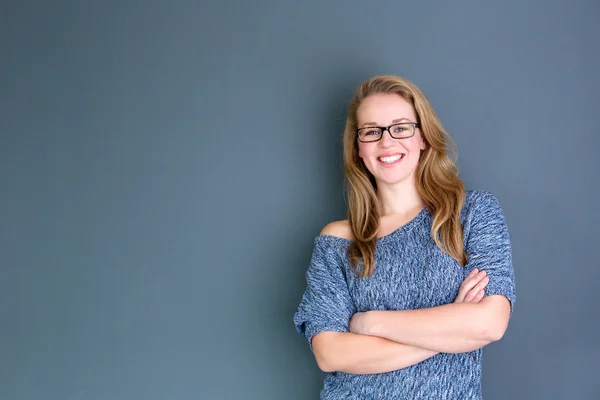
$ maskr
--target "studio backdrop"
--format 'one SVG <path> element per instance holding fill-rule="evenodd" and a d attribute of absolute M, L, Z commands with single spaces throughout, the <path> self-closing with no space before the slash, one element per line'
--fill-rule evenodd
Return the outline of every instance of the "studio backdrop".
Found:
<path fill-rule="evenodd" d="M 598 373 L 600 317 L 597 296 L 598 269 L 599 127 L 600 59 L 600 3 L 591 0 L 465 1 L 159 1 L 4 1 L 0 6 L 0 396 L 1 400 L 177 400 L 192 399 L 297 400 L 317 399 L 324 380 L 305 341 L 295 332 L 292 319 L 303 291 L 314 238 L 327 223 L 346 218 L 340 141 L 349 100 L 358 83 L 376 74 L 398 74 L 421 87 L 458 145 L 460 174 L 468 188 L 492 191 L 503 207 L 511 237 L 517 293 L 515 309 L 505 338 L 484 348 L 483 391 L 485 400 L 528 399 L 600 400 Z"/>

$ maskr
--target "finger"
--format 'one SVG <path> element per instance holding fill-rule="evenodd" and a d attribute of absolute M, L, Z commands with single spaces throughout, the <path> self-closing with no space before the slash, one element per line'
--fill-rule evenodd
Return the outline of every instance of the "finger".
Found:
<path fill-rule="evenodd" d="M 474 296 L 473 302 L 478 303 L 483 299 L 485 293 L 484 289 L 481 289 L 475 297 Z"/>
<path fill-rule="evenodd" d="M 465 297 L 470 291 L 485 275 L 485 271 L 478 271 L 476 267 L 474 270 L 470 272 L 461 285 L 459 289 L 459 292 L 454 302 L 461 302 L 465 301 Z"/>
<path fill-rule="evenodd" d="M 461 289 L 459 287 L 459 291 L 454 301 L 454 303 L 462 302 L 464 299 L 464 295 Z"/>
<path fill-rule="evenodd" d="M 472 291 L 477 293 L 479 291 L 485 288 L 488 284 L 490 280 L 489 277 L 485 276 L 486 277 L 482 278 L 472 290 Z"/>
<path fill-rule="evenodd" d="M 469 302 L 474 300 L 474 299 L 480 291 L 486 287 L 489 282 L 489 278 L 485 275 L 465 296 L 465 301 Z"/>
<path fill-rule="evenodd" d="M 467 275 L 466 279 L 470 278 L 476 275 L 479 271 L 477 268 L 475 268 Z"/>
<path fill-rule="evenodd" d="M 464 302 L 472 302 L 477 292 L 475 292 L 472 290 L 471 290 L 465 295 Z"/>
<path fill-rule="evenodd" d="M 489 282 L 489 276 L 488 278 L 487 276 L 482 279 L 471 289 L 467 295 L 465 295 L 465 301 L 474 301 L 475 297 L 479 294 L 479 292 L 485 288 Z"/>
<path fill-rule="evenodd" d="M 461 284 L 461 288 L 464 292 L 464 294 L 465 294 L 472 289 L 486 276 L 486 272 L 484 271 L 480 271 L 480 272 L 476 274 L 472 277 L 470 278 L 466 278 L 464 282 Z"/>

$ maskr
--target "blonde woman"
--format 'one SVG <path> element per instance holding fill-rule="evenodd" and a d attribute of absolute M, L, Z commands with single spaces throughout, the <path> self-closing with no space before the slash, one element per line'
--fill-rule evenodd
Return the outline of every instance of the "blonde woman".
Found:
<path fill-rule="evenodd" d="M 466 191 L 448 151 L 452 142 L 427 99 L 413 83 L 396 76 L 378 76 L 360 84 L 350 104 L 344 135 L 344 159 L 347 189 L 348 219 L 329 223 L 315 239 L 312 257 L 306 276 L 307 287 L 294 318 L 296 329 L 308 340 L 318 365 L 326 374 L 321 399 L 435 399 L 462 400 L 481 399 L 482 347 L 501 338 L 506 331 L 516 296 L 509 236 L 501 207 L 493 195 L 484 191 Z"/>

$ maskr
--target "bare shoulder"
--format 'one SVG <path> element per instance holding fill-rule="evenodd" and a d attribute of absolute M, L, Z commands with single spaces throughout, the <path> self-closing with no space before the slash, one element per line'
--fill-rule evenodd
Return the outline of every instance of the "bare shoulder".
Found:
<path fill-rule="evenodd" d="M 348 220 L 342 220 L 338 221 L 334 221 L 328 224 L 324 227 L 320 233 L 322 235 L 328 235 L 342 238 L 352 240 L 353 236 L 351 228 Z"/>

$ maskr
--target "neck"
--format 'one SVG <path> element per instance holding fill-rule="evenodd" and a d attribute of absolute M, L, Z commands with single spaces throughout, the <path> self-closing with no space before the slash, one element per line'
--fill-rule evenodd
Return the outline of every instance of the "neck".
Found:
<path fill-rule="evenodd" d="M 413 212 L 414 210 L 423 208 L 425 204 L 419 195 L 413 177 L 404 181 L 393 185 L 377 182 L 377 193 L 381 208 L 381 216 L 397 215 L 401 215 Z"/>

